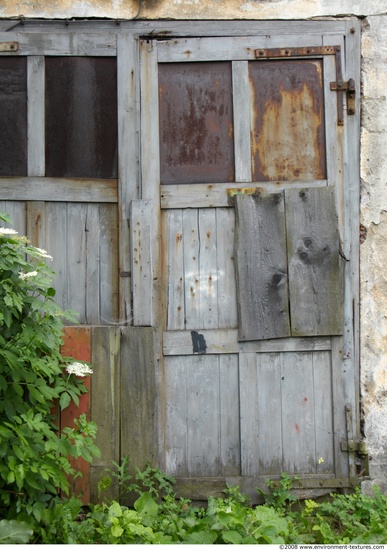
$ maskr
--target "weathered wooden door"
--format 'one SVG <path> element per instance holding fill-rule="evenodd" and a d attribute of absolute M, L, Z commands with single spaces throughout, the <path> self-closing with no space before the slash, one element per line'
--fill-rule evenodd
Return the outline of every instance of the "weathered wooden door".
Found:
<path fill-rule="evenodd" d="M 358 76 L 358 45 L 349 28 L 338 34 L 300 34 L 148 40 L 141 41 L 142 200 L 132 206 L 133 251 L 148 262 L 146 272 L 134 268 L 134 318 L 141 324 L 161 326 L 160 343 L 160 449 L 166 470 L 176 476 L 184 494 L 199 499 L 224 486 L 224 482 L 237 483 L 253 496 L 256 487 L 283 473 L 300 476 L 299 487 L 321 489 L 353 486 L 357 477 L 355 459 L 348 441 L 357 437 L 357 230 L 358 226 L 356 176 L 357 153 L 358 117 L 352 94 L 340 91 L 342 82 Z"/>

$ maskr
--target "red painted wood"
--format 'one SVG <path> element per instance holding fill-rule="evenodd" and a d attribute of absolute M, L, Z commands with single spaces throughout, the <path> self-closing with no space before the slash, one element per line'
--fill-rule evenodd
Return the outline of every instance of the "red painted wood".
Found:
<path fill-rule="evenodd" d="M 64 331 L 63 344 L 61 350 L 62 356 L 70 356 L 77 360 L 88 362 L 91 360 L 91 331 L 89 327 L 65 327 Z M 85 505 L 90 503 L 90 474 L 91 468 L 90 464 L 81 458 L 70 460 L 72 467 L 83 474 L 81 477 L 76 477 L 70 480 L 70 493 L 79 498 Z M 85 384 L 89 391 L 81 396 L 79 400 L 79 406 L 76 406 L 73 402 L 65 409 L 61 413 L 61 430 L 65 427 L 74 427 L 74 418 L 78 418 L 81 414 L 85 413 L 87 418 L 90 419 L 90 392 L 91 378 L 88 376 L 84 378 Z"/>

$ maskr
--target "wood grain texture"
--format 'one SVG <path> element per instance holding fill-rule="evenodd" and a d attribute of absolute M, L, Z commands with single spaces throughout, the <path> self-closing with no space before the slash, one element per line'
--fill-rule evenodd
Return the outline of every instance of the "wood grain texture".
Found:
<path fill-rule="evenodd" d="M 267 339 L 290 336 L 288 301 L 285 213 L 284 208 L 284 202 L 282 194 L 263 195 L 242 195 L 236 195 L 236 222 L 235 243 L 239 328 L 239 340 Z"/>
<path fill-rule="evenodd" d="M 106 476 L 106 469 L 112 468 L 112 461 L 119 463 L 120 458 L 120 334 L 119 327 L 93 327 L 91 331 L 92 337 L 92 355 L 91 360 L 93 369 L 91 393 L 91 419 L 96 423 L 98 428 L 96 442 L 101 451 L 101 455 L 93 460 L 91 468 L 91 502 L 98 502 L 98 484 L 101 479 Z M 118 497 L 118 490 L 114 478 L 111 487 L 103 493 L 103 497 L 113 499 Z"/>
<path fill-rule="evenodd" d="M 229 189 L 240 189 L 253 188 L 262 193 L 277 193 L 289 187 L 289 182 L 283 181 L 275 181 L 271 182 L 253 182 L 250 184 L 236 182 L 231 184 L 227 183 L 210 184 L 202 183 L 186 185 L 161 185 L 161 208 L 187 208 L 233 207 L 234 203 L 230 201 L 227 191 Z M 308 187 L 323 187 L 327 186 L 326 180 L 315 180 L 308 182 Z M 305 181 L 292 181 L 291 188 L 305 188 Z"/>
<path fill-rule="evenodd" d="M 28 77 L 28 170 L 28 176 L 44 176 L 45 172 L 45 118 L 44 111 L 45 87 L 44 73 L 45 69 L 44 56 L 30 56 L 28 59 L 27 71 Z"/>
<path fill-rule="evenodd" d="M 165 404 L 166 418 L 166 467 L 168 472 L 180 476 L 196 476 L 221 475 L 237 475 L 240 471 L 239 404 L 238 375 L 238 356 L 232 355 L 222 357 L 201 355 L 194 357 L 169 357 L 165 363 L 166 400 Z"/>
<path fill-rule="evenodd" d="M 121 376 L 120 380 L 121 390 L 121 456 L 129 455 L 132 473 L 135 465 L 144 470 L 148 462 L 157 467 L 158 451 L 157 425 L 158 419 L 158 391 L 156 375 L 156 363 L 155 332 L 153 328 L 147 327 L 123 327 L 121 331 Z"/>
<path fill-rule="evenodd" d="M 131 249 L 133 300 L 133 326 L 151 326 L 153 322 L 153 298 L 152 249 L 151 240 L 153 239 L 152 230 L 152 201 L 147 201 L 137 200 L 131 202 L 130 217 Z"/>
<path fill-rule="evenodd" d="M 331 350 L 331 338 L 327 337 L 287 338 L 242 342 L 238 340 L 238 329 L 203 330 L 197 329 L 197 333 L 203 338 L 206 346 L 206 353 L 209 354 L 252 352 L 261 353 L 302 351 L 321 350 Z M 163 333 L 163 354 L 167 356 L 174 355 L 190 355 L 194 353 L 193 348 L 191 331 L 187 330 L 181 331 L 167 331 Z"/>
<path fill-rule="evenodd" d="M 121 359 L 120 353 L 121 343 L 121 336 L 119 327 L 92 327 L 91 332 L 92 343 L 91 364 L 93 369 L 91 393 L 91 419 L 96 423 L 98 428 L 96 444 L 101 450 L 101 456 L 94 459 L 92 466 L 92 482 L 95 475 L 94 467 L 112 467 L 112 461 L 119 462 L 120 456 L 120 410 L 121 406 L 120 383 Z M 93 489 L 96 494 L 96 484 L 93 482 Z"/>
<path fill-rule="evenodd" d="M 317 336 L 342 334 L 343 328 L 343 261 L 341 257 L 334 189 L 328 187 L 324 189 L 289 190 L 285 191 L 289 277 L 290 304 L 292 336 Z"/>

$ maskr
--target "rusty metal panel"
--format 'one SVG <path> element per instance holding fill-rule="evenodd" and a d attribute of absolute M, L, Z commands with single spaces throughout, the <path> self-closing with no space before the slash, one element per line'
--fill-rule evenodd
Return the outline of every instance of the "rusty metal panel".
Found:
<path fill-rule="evenodd" d="M 25 176 L 27 172 L 27 57 L 0 57 L 0 176 Z"/>
<path fill-rule="evenodd" d="M 159 65 L 160 142 L 160 158 L 161 182 L 166 184 L 203 182 L 208 183 L 225 182 L 234 181 L 234 162 L 232 102 L 232 85 L 231 64 L 227 62 L 215 62 L 197 63 L 168 63 Z"/>
<path fill-rule="evenodd" d="M 46 176 L 59 177 L 117 178 L 117 71 L 115 58 L 105 57 L 46 57 L 46 88 L 45 93 L 46 115 L 45 125 L 46 137 Z"/>
<path fill-rule="evenodd" d="M 249 63 L 249 76 L 252 93 L 252 149 L 253 181 L 286 180 L 307 180 L 326 179 L 325 134 L 324 117 L 322 60 L 269 60 Z"/>

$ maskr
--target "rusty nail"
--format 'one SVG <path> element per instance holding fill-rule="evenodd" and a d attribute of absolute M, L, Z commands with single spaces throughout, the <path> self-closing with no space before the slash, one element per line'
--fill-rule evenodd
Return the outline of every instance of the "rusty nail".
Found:
<path fill-rule="evenodd" d="M 353 34 L 357 31 L 355 29 L 353 26 L 350 30 L 350 33 Z"/>
<path fill-rule="evenodd" d="M 258 52 L 260 53 L 258 54 L 263 56 L 264 54 L 264 52 L 265 51 L 261 50 Z"/>

